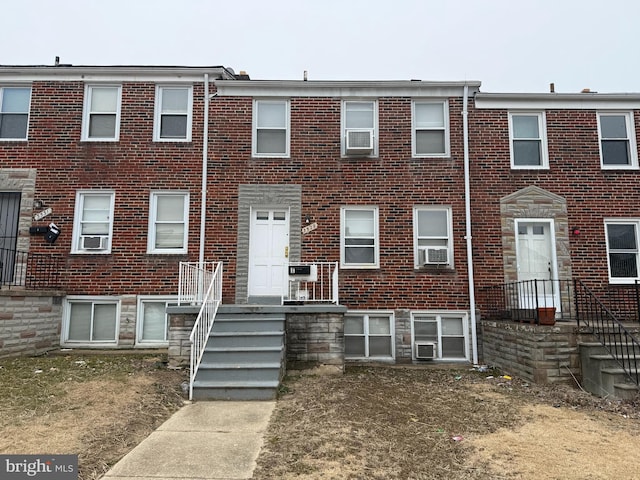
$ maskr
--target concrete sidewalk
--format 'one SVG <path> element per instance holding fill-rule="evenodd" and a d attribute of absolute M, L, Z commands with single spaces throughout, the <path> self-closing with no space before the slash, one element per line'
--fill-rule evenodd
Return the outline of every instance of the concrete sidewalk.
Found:
<path fill-rule="evenodd" d="M 203 401 L 184 406 L 115 465 L 103 478 L 107 480 L 120 480 L 133 479 L 137 480 L 210 479 L 220 480 L 231 479 L 250 479 L 256 464 L 255 462 L 263 442 L 263 436 L 275 406 L 275 401 Z"/>

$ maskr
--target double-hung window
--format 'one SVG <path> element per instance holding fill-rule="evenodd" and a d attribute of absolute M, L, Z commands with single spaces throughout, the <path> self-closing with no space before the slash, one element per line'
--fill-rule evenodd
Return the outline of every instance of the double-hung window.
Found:
<path fill-rule="evenodd" d="M 516 169 L 544 169 L 548 168 L 548 159 L 546 135 L 546 124 L 544 112 L 509 112 L 510 151 L 511 155 L 511 168 Z"/>
<path fill-rule="evenodd" d="M 603 169 L 637 168 L 638 164 L 637 152 L 633 122 L 633 114 L 630 112 L 598 112 L 598 125 L 600 148 L 601 165 Z"/>
<path fill-rule="evenodd" d="M 420 345 L 427 344 L 435 348 L 428 349 L 434 352 L 434 359 L 461 360 L 468 359 L 468 322 L 466 313 L 445 312 L 441 313 L 421 313 L 417 312 L 412 314 L 413 358 L 418 358 L 417 349 Z"/>
<path fill-rule="evenodd" d="M 452 231 L 451 208 L 444 207 L 418 206 L 420 207 L 414 207 L 414 241 L 415 251 L 414 258 L 416 267 L 432 265 L 436 265 L 452 267 L 453 263 L 453 252 Z"/>
<path fill-rule="evenodd" d="M 156 89 L 156 102 L 154 132 L 154 140 L 159 141 L 191 141 L 192 113 L 192 87 L 188 86 L 158 86 Z"/>
<path fill-rule="evenodd" d="M 412 118 L 413 122 L 413 155 L 416 157 L 449 157 L 448 101 L 414 101 Z"/>
<path fill-rule="evenodd" d="M 342 268 L 379 268 L 379 262 L 378 207 L 342 207 L 341 212 L 341 264 Z"/>
<path fill-rule="evenodd" d="M 26 140 L 27 138 L 31 91 L 31 87 L 0 87 L 0 140 Z"/>
<path fill-rule="evenodd" d="M 381 359 L 390 359 L 394 358 L 393 332 L 393 315 L 389 313 L 379 312 L 364 313 L 352 312 L 348 312 L 344 318 L 345 357 L 353 359 L 368 359 L 372 358 Z"/>
<path fill-rule="evenodd" d="M 168 344 L 168 317 L 166 310 L 168 306 L 176 304 L 176 299 L 172 297 L 145 296 L 138 299 L 137 333 L 136 340 L 137 344 L 153 345 L 158 346 Z"/>
<path fill-rule="evenodd" d="M 148 253 L 175 254 L 187 253 L 189 194 L 181 192 L 152 192 L 150 204 L 151 208 L 149 222 Z"/>
<path fill-rule="evenodd" d="M 63 344 L 91 344 L 95 343 L 116 344 L 118 337 L 117 333 L 118 327 L 119 301 L 112 298 L 104 297 L 87 298 L 83 297 L 68 297 L 65 302 Z"/>
<path fill-rule="evenodd" d="M 348 156 L 377 156 L 378 116 L 377 101 L 371 100 L 365 101 L 344 101 L 343 105 L 342 134 L 342 154 Z"/>
<path fill-rule="evenodd" d="M 106 254 L 111 252 L 113 225 L 113 217 L 115 193 L 110 191 L 81 191 L 77 193 L 74 220 L 72 253 L 99 254 Z"/>
<path fill-rule="evenodd" d="M 640 278 L 638 271 L 639 261 L 639 239 L 640 219 L 634 219 L 630 220 L 605 220 L 606 237 L 609 271 L 609 279 L 611 283 L 633 283 Z"/>
<path fill-rule="evenodd" d="M 255 100 L 253 111 L 253 155 L 257 157 L 289 157 L 290 133 L 290 104 L 288 100 Z"/>
<path fill-rule="evenodd" d="M 86 141 L 116 141 L 119 137 L 121 98 L 121 86 L 117 85 L 87 85 L 85 92 L 85 99 L 83 125 L 83 133 L 82 138 Z"/>

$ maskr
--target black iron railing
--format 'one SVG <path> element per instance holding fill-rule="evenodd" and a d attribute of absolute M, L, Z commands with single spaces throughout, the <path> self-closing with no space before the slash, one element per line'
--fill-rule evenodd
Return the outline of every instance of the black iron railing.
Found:
<path fill-rule="evenodd" d="M 29 289 L 53 289 L 60 288 L 61 272 L 63 262 L 61 257 L 48 254 L 43 254 L 4 249 L 0 249 L 0 286 L 17 287 L 23 287 Z"/>
<path fill-rule="evenodd" d="M 636 357 L 640 357 L 640 341 L 628 331 L 612 311 L 581 281 L 577 279 L 574 283 L 576 320 L 579 326 L 587 327 L 590 331 L 615 359 L 635 384 L 640 386 L 640 377 Z"/>
<path fill-rule="evenodd" d="M 571 280 L 530 280 L 508 283 L 480 288 L 478 298 L 482 313 L 485 318 L 497 320 L 507 320 L 534 323 L 546 323 L 544 319 L 548 316 L 554 320 L 567 320 L 573 317 L 573 285 Z"/>

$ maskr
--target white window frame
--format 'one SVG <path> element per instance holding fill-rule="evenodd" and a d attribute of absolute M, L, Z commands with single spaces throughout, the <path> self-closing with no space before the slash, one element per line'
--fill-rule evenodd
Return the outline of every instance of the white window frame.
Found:
<path fill-rule="evenodd" d="M 290 100 L 286 99 L 266 99 L 254 99 L 253 104 L 253 110 L 252 121 L 253 125 L 252 130 L 252 156 L 260 158 L 290 158 L 290 139 L 291 135 L 290 120 Z M 285 130 L 285 152 L 267 153 L 258 153 L 258 130 L 264 130 L 262 129 L 281 130 Z M 258 127 L 259 115 L 259 104 L 285 104 L 285 125 L 281 127 Z"/>
<path fill-rule="evenodd" d="M 412 103 L 412 155 L 416 158 L 448 158 L 451 156 L 450 149 L 450 133 L 449 110 L 449 105 L 448 100 L 414 100 Z M 444 153 L 421 153 L 417 152 L 417 141 L 418 131 L 444 131 Z M 441 105 L 443 109 L 443 120 L 444 124 L 442 127 L 436 126 L 430 127 L 418 126 L 417 123 L 416 106 L 425 104 Z"/>
<path fill-rule="evenodd" d="M 636 280 L 640 280 L 640 218 L 617 218 L 613 219 L 604 219 L 604 233 L 606 244 L 606 253 L 609 279 L 609 283 L 614 284 L 634 284 Z M 626 225 L 634 225 L 636 238 L 636 250 L 618 249 L 612 251 L 609 244 L 608 226 L 613 224 Z M 613 277 L 611 267 L 611 253 L 631 253 L 636 255 L 636 263 L 637 277 Z"/>
<path fill-rule="evenodd" d="M 363 336 L 365 340 L 365 356 L 350 356 L 345 353 L 345 360 L 363 360 L 368 361 L 372 360 L 379 361 L 395 361 L 396 354 L 395 347 L 395 316 L 393 312 L 384 310 L 380 311 L 366 310 L 368 311 L 359 311 L 357 310 L 345 312 L 345 317 L 350 316 L 363 317 L 363 334 L 345 334 L 344 337 L 358 337 Z M 388 317 L 390 333 L 389 332 L 391 351 L 391 356 L 371 356 L 369 353 L 369 339 L 371 336 L 386 337 L 388 335 L 370 334 L 369 329 L 369 317 Z"/>
<path fill-rule="evenodd" d="M 99 142 L 113 142 L 119 140 L 121 113 L 122 89 L 122 85 L 116 84 L 87 84 L 85 87 L 82 132 L 82 141 Z M 92 94 L 94 88 L 113 88 L 117 89 L 117 96 L 116 111 L 106 113 L 110 115 L 115 115 L 115 131 L 113 137 L 90 137 L 90 125 L 91 117 L 93 114 L 91 102 Z"/>
<path fill-rule="evenodd" d="M 161 142 L 190 142 L 192 139 L 192 131 L 193 89 L 193 85 L 182 85 L 177 84 L 173 85 L 156 85 L 155 104 L 154 133 L 154 141 Z M 188 93 L 187 108 L 186 112 L 174 113 L 165 113 L 162 111 L 163 103 L 163 95 L 165 90 L 187 90 Z M 185 137 L 161 137 L 162 118 L 165 116 L 186 116 L 186 128 Z"/>
<path fill-rule="evenodd" d="M 627 111 L 597 111 L 598 140 L 601 165 L 601 169 L 638 169 L 638 155 L 635 134 L 634 116 L 633 112 Z M 626 140 L 629 151 L 629 164 L 625 165 L 612 165 L 604 163 L 604 156 L 602 146 L 603 141 L 608 140 L 602 137 L 601 118 L 605 116 L 623 116 L 625 119 L 626 132 L 627 136 Z M 619 141 L 623 139 L 615 139 Z"/>
<path fill-rule="evenodd" d="M 515 170 L 518 169 L 528 170 L 541 169 L 549 169 L 548 147 L 546 121 L 546 111 L 508 111 L 509 129 L 509 136 L 510 156 L 511 168 Z M 520 140 L 538 140 L 540 148 L 540 165 L 516 165 L 514 142 Z M 515 138 L 515 129 L 513 121 L 514 117 L 519 117 L 522 116 L 534 116 L 537 118 L 539 138 Z"/>
<path fill-rule="evenodd" d="M 159 303 L 165 305 L 165 310 L 169 306 L 178 304 L 178 300 L 177 296 L 160 296 L 142 295 L 138 297 L 137 306 L 136 335 L 136 346 L 143 347 L 166 347 L 169 343 L 168 337 L 169 331 L 169 319 L 168 315 L 165 311 L 165 340 L 143 340 L 144 324 L 144 313 L 145 303 Z"/>
<path fill-rule="evenodd" d="M 190 197 L 188 192 L 178 191 L 152 191 L 150 195 L 150 207 L 148 233 L 148 237 L 147 254 L 186 254 L 188 250 L 189 216 L 189 207 Z M 182 248 L 158 248 L 155 246 L 156 242 L 157 206 L 157 201 L 159 196 L 175 196 L 184 198 L 183 213 L 183 223 L 184 227 L 183 236 L 183 244 Z M 180 223 L 178 222 L 170 222 L 173 223 Z"/>
<path fill-rule="evenodd" d="M 378 156 L 378 140 L 379 134 L 378 111 L 378 99 L 371 99 L 363 98 L 361 99 L 346 99 L 342 101 L 341 118 L 341 151 L 342 157 L 355 158 L 369 158 Z M 347 123 L 347 115 L 348 105 L 356 103 L 368 103 L 372 104 L 373 122 L 373 127 L 371 128 L 366 127 L 358 128 L 352 128 L 355 130 L 368 130 L 372 131 L 373 139 L 373 148 L 371 153 L 367 155 L 360 155 L 348 154 L 346 149 Z"/>
<path fill-rule="evenodd" d="M 379 223 L 379 210 L 378 206 L 341 206 L 340 241 L 340 256 L 341 268 L 348 269 L 374 269 L 379 268 L 380 262 L 380 246 Z M 346 211 L 356 211 L 354 210 L 365 211 L 369 211 L 373 212 L 374 230 L 373 243 L 372 247 L 374 250 L 374 263 L 346 263 L 346 257 L 345 253 L 346 245 Z"/>
<path fill-rule="evenodd" d="M 61 346 L 90 346 L 94 347 L 98 346 L 109 347 L 113 347 L 118 345 L 120 329 L 121 301 L 120 298 L 104 296 L 69 296 L 64 299 L 63 308 Z M 115 316 L 115 337 L 113 341 L 92 341 L 90 338 L 88 341 L 74 340 L 69 339 L 72 304 L 92 304 L 92 317 L 94 305 L 116 305 Z M 91 321 L 90 331 L 93 332 L 93 317 Z"/>
<path fill-rule="evenodd" d="M 30 118 L 30 112 L 32 93 L 32 85 L 13 85 L 0 85 L 0 122 L 2 122 L 2 116 L 6 114 L 26 115 L 27 119 L 24 137 L 8 137 L 4 138 L 0 137 L 0 142 L 13 141 L 27 141 L 28 139 Z M 26 112 L 4 112 L 3 107 L 4 97 L 6 90 L 10 90 L 13 89 L 29 89 L 29 100 Z"/>
<path fill-rule="evenodd" d="M 446 310 L 438 310 L 434 311 L 427 310 L 423 311 L 411 311 L 411 342 L 412 360 L 416 361 L 415 342 L 421 340 L 416 340 L 415 327 L 415 322 L 428 321 L 434 321 L 437 325 L 437 350 L 434 360 L 453 361 L 470 361 L 470 357 L 469 322 L 469 317 L 468 312 L 464 311 Z M 447 336 L 442 334 L 442 320 L 449 318 L 461 319 L 462 327 L 465 357 L 442 357 L 442 338 Z M 434 320 L 428 320 L 424 317 L 434 317 Z M 451 337 L 458 337 L 456 334 Z"/>
<path fill-rule="evenodd" d="M 82 254 L 103 255 L 111 253 L 113 236 L 113 223 L 115 203 L 115 191 L 111 190 L 79 190 L 76 193 L 71 253 L 74 254 Z M 103 250 L 83 249 L 81 243 L 83 218 L 82 214 L 84 210 L 84 201 L 87 196 L 110 196 L 110 208 L 108 221 L 109 225 L 107 248 Z M 91 236 L 100 236 L 98 235 L 88 235 Z"/>
<path fill-rule="evenodd" d="M 413 209 L 413 229 L 414 251 L 414 268 L 423 268 L 427 266 L 420 264 L 420 249 L 425 247 L 420 244 L 420 240 L 446 240 L 446 246 L 448 250 L 448 254 L 449 264 L 440 266 L 445 268 L 454 269 L 454 263 L 453 227 L 452 214 L 452 206 L 417 205 Z M 419 211 L 444 211 L 447 216 L 447 237 L 436 236 L 430 237 L 419 237 Z"/>

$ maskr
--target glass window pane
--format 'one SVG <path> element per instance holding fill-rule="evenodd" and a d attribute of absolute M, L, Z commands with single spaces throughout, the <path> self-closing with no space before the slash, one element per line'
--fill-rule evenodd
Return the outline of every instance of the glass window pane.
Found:
<path fill-rule="evenodd" d="M 344 331 L 345 335 L 352 334 L 364 334 L 364 328 L 363 323 L 364 321 L 362 317 L 349 316 L 345 316 L 344 321 Z"/>
<path fill-rule="evenodd" d="M 114 341 L 116 338 L 116 304 L 96 304 L 94 307 L 93 332 L 93 341 Z"/>
<path fill-rule="evenodd" d="M 345 105 L 346 110 L 345 115 L 345 128 L 374 128 L 374 102 L 347 102 Z"/>
<path fill-rule="evenodd" d="M 163 115 L 161 118 L 160 134 L 161 138 L 186 138 L 187 134 L 187 115 Z"/>
<path fill-rule="evenodd" d="M 618 138 L 623 139 L 627 138 L 626 121 L 626 117 L 623 115 L 604 115 L 600 116 L 601 132 L 602 138 Z"/>
<path fill-rule="evenodd" d="M 443 210 L 418 210 L 418 237 L 448 237 L 447 211 Z"/>
<path fill-rule="evenodd" d="M 414 324 L 414 335 L 419 336 L 437 336 L 437 323 L 434 321 L 415 321 Z"/>
<path fill-rule="evenodd" d="M 181 195 L 158 195 L 156 201 L 157 208 L 156 219 L 159 221 L 165 221 L 180 222 L 184 221 L 184 205 L 185 197 Z"/>
<path fill-rule="evenodd" d="M 352 247 L 347 247 L 345 250 L 345 263 L 350 264 L 375 264 L 375 252 L 374 248 Z"/>
<path fill-rule="evenodd" d="M 91 106 L 90 111 L 93 112 L 113 113 L 117 111 L 118 87 L 92 87 L 91 92 Z"/>
<path fill-rule="evenodd" d="M 463 328 L 463 323 L 461 318 L 443 318 L 441 322 L 442 326 L 442 335 L 456 335 L 460 336 L 464 335 Z"/>
<path fill-rule="evenodd" d="M 0 111 L 3 113 L 28 113 L 29 109 L 29 104 L 31 89 L 29 88 L 4 88 L 2 91 L 1 105 L 2 107 Z"/>
<path fill-rule="evenodd" d="M 286 220 L 286 212 L 280 211 L 275 211 L 273 215 L 274 220 L 278 221 L 282 221 Z"/>
<path fill-rule="evenodd" d="M 94 114 L 90 116 L 89 137 L 94 138 L 111 138 L 115 137 L 116 125 L 116 115 Z"/>
<path fill-rule="evenodd" d="M 166 327 L 167 317 L 165 312 L 166 308 L 165 302 L 143 302 L 143 310 L 142 341 L 166 341 Z"/>
<path fill-rule="evenodd" d="M 81 235 L 109 235 L 109 223 L 83 223 L 81 229 Z"/>
<path fill-rule="evenodd" d="M 265 211 L 258 211 L 257 210 L 256 215 L 257 220 L 269 220 L 269 212 Z"/>
<path fill-rule="evenodd" d="M 628 141 L 624 140 L 603 140 L 602 143 L 603 164 L 608 165 L 630 165 L 629 158 L 630 158 Z"/>
<path fill-rule="evenodd" d="M 389 357 L 392 355 L 391 342 L 391 338 L 387 336 L 383 337 L 369 337 L 369 356 L 385 356 Z"/>
<path fill-rule="evenodd" d="M 156 229 L 155 248 L 183 248 L 184 236 L 184 224 L 157 224 Z"/>
<path fill-rule="evenodd" d="M 539 119 L 537 115 L 519 115 L 512 117 L 513 129 L 513 135 L 514 139 L 540 139 L 539 128 Z"/>
<path fill-rule="evenodd" d="M 28 114 L 0 114 L 0 138 L 4 138 L 19 139 L 26 138 L 28 119 Z"/>
<path fill-rule="evenodd" d="M 610 256 L 611 277 L 616 278 L 625 278 L 629 277 L 634 278 L 638 276 L 637 263 L 637 254 L 633 253 L 611 253 Z"/>
<path fill-rule="evenodd" d="M 274 102 L 258 102 L 257 107 L 258 107 L 257 128 L 286 128 L 286 103 L 282 102 L 272 103 Z"/>
<path fill-rule="evenodd" d="M 365 357 L 365 340 L 364 336 L 345 336 L 345 356 L 356 356 Z"/>
<path fill-rule="evenodd" d="M 257 135 L 257 153 L 262 154 L 286 154 L 286 130 L 258 130 Z"/>
<path fill-rule="evenodd" d="M 347 210 L 345 213 L 345 220 L 346 236 L 365 236 L 374 237 L 374 212 L 369 210 Z"/>
<path fill-rule="evenodd" d="M 636 229 L 634 224 L 609 224 L 607 227 L 607 231 L 609 243 L 609 248 L 612 250 L 618 250 L 622 249 L 629 250 L 636 250 L 637 248 Z"/>
<path fill-rule="evenodd" d="M 514 153 L 513 151 L 514 161 L 514 165 L 521 166 L 541 166 L 541 146 L 539 140 L 514 140 L 513 145 Z"/>
<path fill-rule="evenodd" d="M 415 103 L 415 126 L 418 128 L 444 128 L 444 104 Z"/>
<path fill-rule="evenodd" d="M 379 334 L 390 335 L 390 321 L 389 317 L 369 317 L 369 334 L 375 335 Z"/>
<path fill-rule="evenodd" d="M 89 341 L 90 339 L 91 317 L 92 305 L 89 303 L 70 303 L 70 310 L 68 339 L 72 341 Z"/>
<path fill-rule="evenodd" d="M 189 90 L 186 88 L 162 88 L 162 113 L 186 113 L 188 110 L 188 96 Z"/>
<path fill-rule="evenodd" d="M 445 153 L 445 135 L 444 131 L 436 130 L 432 131 L 428 130 L 420 130 L 416 132 L 416 154 L 441 154 Z"/>
<path fill-rule="evenodd" d="M 456 337 L 444 337 L 441 342 L 442 346 L 442 358 L 465 358 L 465 349 L 464 338 Z"/>

